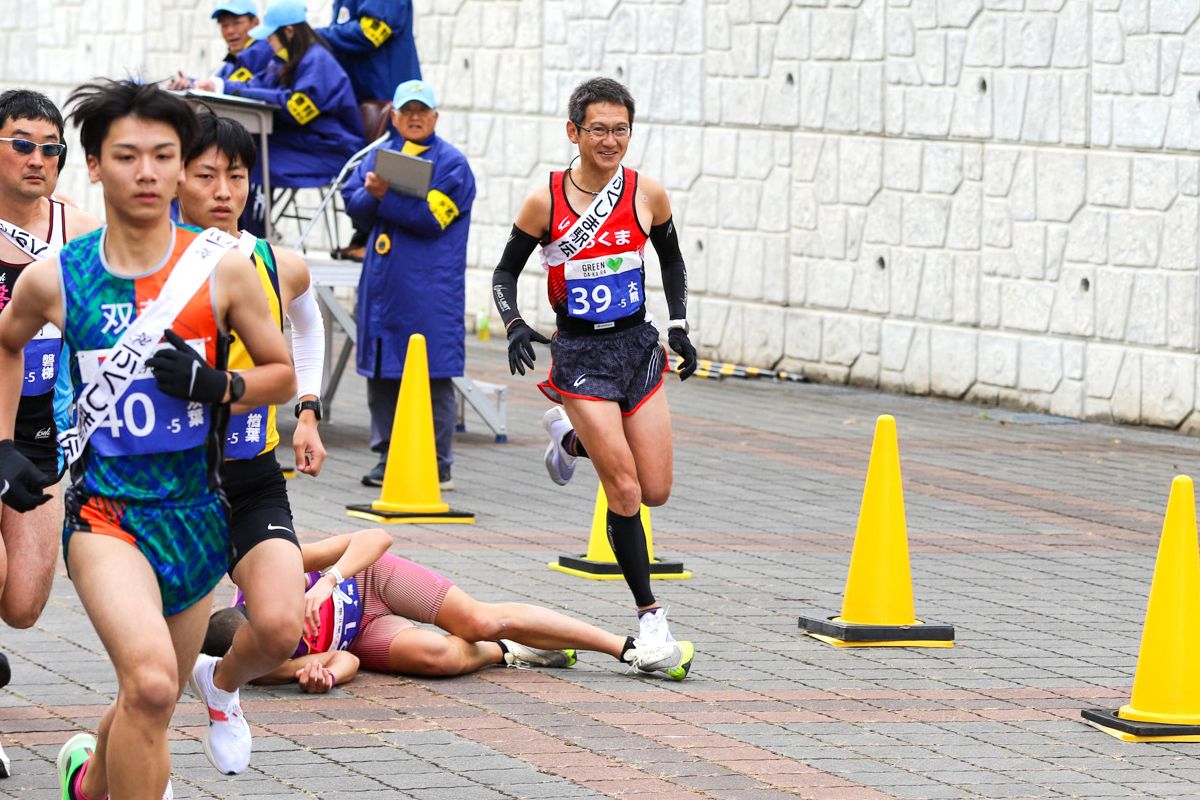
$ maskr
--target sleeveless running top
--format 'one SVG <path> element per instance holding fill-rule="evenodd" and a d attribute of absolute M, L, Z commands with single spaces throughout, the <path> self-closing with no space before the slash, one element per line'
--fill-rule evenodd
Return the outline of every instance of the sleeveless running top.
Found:
<path fill-rule="evenodd" d="M 618 321 L 642 313 L 645 296 L 643 254 L 648 235 L 643 231 L 637 218 L 634 202 L 637 188 L 637 172 L 623 166 L 625 180 L 620 199 L 586 246 L 561 265 L 549 265 L 543 256 L 543 264 L 548 272 L 547 290 L 550 302 L 561 322 L 576 320 L 597 331 L 619 327 Z M 580 216 L 568 202 L 565 191 L 566 171 L 557 171 L 550 175 L 551 209 L 549 241 L 556 240 L 567 232 Z"/>
<path fill-rule="evenodd" d="M 350 576 L 340 583 L 330 598 L 323 603 L 319 610 L 319 627 L 315 636 L 310 636 L 306 630 L 291 657 L 296 658 L 316 653 L 324 653 L 333 650 L 347 650 L 360 632 L 363 605 L 354 576 Z M 322 577 L 319 571 L 306 572 L 306 592 Z M 232 606 L 245 606 L 245 599 L 243 593 L 238 588 Z"/>
<path fill-rule="evenodd" d="M 246 413 L 231 416 L 227 429 L 225 445 L 225 455 L 227 459 L 249 459 L 270 451 L 276 447 L 280 439 L 276 424 L 276 408 L 273 404 L 258 407 Z M 271 314 L 282 331 L 283 314 L 278 270 L 274 252 L 265 240 L 259 238 L 252 253 L 252 260 L 266 296 Z M 235 335 L 230 344 L 228 369 L 241 370 L 252 368 L 254 364 L 240 338 Z"/>
<path fill-rule="evenodd" d="M 72 468 L 73 479 L 90 495 L 140 502 L 195 499 L 207 495 L 215 484 L 215 464 L 219 451 L 209 405 L 173 398 L 160 392 L 149 369 L 117 401 L 118 407 L 107 424 L 95 430 L 80 460 Z M 134 278 L 112 274 L 102 253 L 106 227 L 69 242 L 59 254 L 64 300 L 64 339 L 75 355 L 70 364 L 76 400 L 93 377 L 100 363 L 144 307 L 155 299 L 185 250 L 198 233 L 173 224 L 171 246 L 164 261 Z M 170 327 L 199 351 L 209 365 L 217 365 L 221 340 L 213 300 L 213 281 L 211 275 Z"/>
<path fill-rule="evenodd" d="M 18 417 L 30 412 L 52 409 L 54 386 L 57 377 L 62 340 L 61 332 L 53 324 L 47 323 L 37 333 L 24 349 L 24 367 L 20 405 Z M 66 212 L 64 204 L 52 198 L 47 198 L 50 205 L 50 218 L 45 242 L 50 246 L 39 258 L 50 258 L 57 254 L 65 243 Z M 11 299 L 13 288 L 24 268 L 38 259 L 30 258 L 22 263 L 12 263 L 0 260 L 0 312 Z"/>

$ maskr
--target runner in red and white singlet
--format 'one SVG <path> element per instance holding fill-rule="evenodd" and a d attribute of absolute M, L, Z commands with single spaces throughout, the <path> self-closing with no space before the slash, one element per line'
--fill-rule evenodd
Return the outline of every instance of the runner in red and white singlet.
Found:
<path fill-rule="evenodd" d="M 670 416 L 665 394 L 660 391 L 668 365 L 666 351 L 645 309 L 644 246 L 649 239 L 659 257 L 670 320 L 667 324 L 669 346 L 682 357 L 680 379 L 687 379 L 696 368 L 696 352 L 689 339 L 686 315 L 686 272 L 666 193 L 661 184 L 621 165 L 632 133 L 634 101 L 626 88 L 612 79 L 596 78 L 581 83 L 571 95 L 566 135 L 578 148 L 578 159 L 531 195 L 522 206 L 493 279 L 494 300 L 508 331 L 510 369 L 516 374 L 534 366 L 533 341 L 551 345 L 552 370 L 539 387 L 556 404 L 542 418 L 550 439 L 544 459 L 552 480 L 561 485 L 571 480 L 577 456 L 588 455 L 596 468 L 608 501 L 608 527 L 614 553 L 638 606 L 640 633 L 626 660 L 644 672 L 662 672 L 677 680 L 685 678 L 695 651 L 691 642 L 675 641 L 651 589 L 648 554 L 639 506 L 662 506 L 670 494 L 673 467 Z M 517 278 L 537 244 L 542 245 L 541 260 L 549 272 L 548 294 L 557 319 L 553 343 L 525 323 L 517 309 Z"/>

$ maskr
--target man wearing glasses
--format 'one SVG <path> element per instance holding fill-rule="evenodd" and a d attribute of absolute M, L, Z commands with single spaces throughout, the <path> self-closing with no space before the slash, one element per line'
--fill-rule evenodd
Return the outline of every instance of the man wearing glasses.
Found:
<path fill-rule="evenodd" d="M 96 218 L 52 198 L 67 148 L 62 142 L 63 122 L 60 112 L 45 95 L 25 90 L 11 90 L 0 94 L 0 311 L 6 306 L 24 267 L 33 261 L 53 256 L 66 241 L 100 227 Z M 60 503 L 47 503 L 22 515 L 9 506 L 7 491 L 22 492 L 20 487 L 0 492 L 0 617 L 12 627 L 27 628 L 34 624 L 47 600 L 53 576 L 62 511 Z M 0 443 L 0 460 L 5 460 L 11 448 L 25 455 L 46 477 L 46 491 L 57 498 L 58 460 L 53 405 L 54 391 L 61 353 L 61 333 L 52 325 L 45 325 L 25 349 L 23 380 L 14 440 Z M 0 653 L 0 685 L 7 684 L 10 675 L 7 660 Z M 8 775 L 8 763 L 0 750 L 0 771 Z"/>
<path fill-rule="evenodd" d="M 493 279 L 494 299 L 507 330 L 510 369 L 523 375 L 536 361 L 531 341 L 551 345 L 552 370 L 539 387 L 557 405 L 545 413 L 542 423 L 551 439 L 544 459 L 552 480 L 562 486 L 570 480 L 578 456 L 590 457 L 606 493 L 608 538 L 637 606 L 640 628 L 635 648 L 622 658 L 644 672 L 661 672 L 678 681 L 685 678 L 695 652 L 691 642 L 676 642 L 651 588 L 649 562 L 639 506 L 662 506 L 670 494 L 673 468 L 671 422 L 661 374 L 670 368 L 657 330 L 646 313 L 643 257 L 646 241 L 652 242 L 659 258 L 669 314 L 667 329 L 669 346 L 683 358 L 678 372 L 682 381 L 696 369 L 696 352 L 688 338 L 686 273 L 667 195 L 662 185 L 622 165 L 632 132 L 635 102 L 625 86 L 609 78 L 594 78 L 579 85 L 570 96 L 566 134 L 579 151 L 565 171 L 551 173 L 549 184 L 536 190 L 522 205 Z M 517 277 L 539 242 L 557 329 L 552 343 L 522 320 L 517 304 Z"/>
<path fill-rule="evenodd" d="M 357 320 L 357 370 L 367 378 L 372 450 L 380 454 L 378 463 L 362 480 L 365 485 L 382 486 L 397 399 L 410 334 L 421 333 L 426 337 L 440 489 L 452 490 L 452 442 L 457 410 L 452 378 L 465 374 L 465 281 L 467 240 L 476 181 L 464 154 L 434 133 L 439 116 L 432 87 L 418 79 L 401 83 L 394 92 L 392 122 L 403 139 L 391 149 L 433 162 L 430 184 L 424 196 L 414 197 L 389 189 L 389 183 L 374 171 L 378 151 L 371 152 L 348 180 L 343 191 L 347 211 L 360 229 L 370 229 L 367 252 L 358 289 Z"/>

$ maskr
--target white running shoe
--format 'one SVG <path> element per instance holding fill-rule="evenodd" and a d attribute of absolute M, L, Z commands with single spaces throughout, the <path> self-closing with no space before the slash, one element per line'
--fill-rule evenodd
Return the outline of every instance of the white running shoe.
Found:
<path fill-rule="evenodd" d="M 2 746 L 0 746 L 0 778 L 6 778 L 11 776 L 11 766 L 10 759 L 4 751 Z"/>
<path fill-rule="evenodd" d="M 563 668 L 572 666 L 577 662 L 576 651 L 572 649 L 562 650 L 549 650 L 530 647 L 511 640 L 501 640 L 508 652 L 504 655 L 506 665 L 519 668 L 538 667 Z"/>
<path fill-rule="evenodd" d="M 555 405 L 543 414 L 542 424 L 550 439 L 544 458 L 544 464 L 551 479 L 558 485 L 566 485 L 573 477 L 577 457 L 569 455 L 562 445 L 562 439 L 573 427 L 564 409 L 560 405 Z"/>
<path fill-rule="evenodd" d="M 635 639 L 634 647 L 625 654 L 625 660 L 634 669 L 642 673 L 660 672 L 677 681 L 681 681 L 687 676 L 695 653 L 693 644 L 687 641 L 673 642 L 643 642 Z"/>
<path fill-rule="evenodd" d="M 659 607 L 652 612 L 641 614 L 639 618 L 639 632 L 638 641 L 649 643 L 674 643 L 675 639 L 669 630 L 667 622 L 667 608 Z"/>
<path fill-rule="evenodd" d="M 174 797 L 172 784 L 169 778 L 162 800 L 173 800 Z"/>
<path fill-rule="evenodd" d="M 251 732 L 240 707 L 239 692 L 227 692 L 216 687 L 213 682 L 214 670 L 220 659 L 202 654 L 197 658 L 189 684 L 193 692 L 207 707 L 209 727 L 203 738 L 203 745 L 206 756 L 215 768 L 224 774 L 231 775 L 240 773 L 248 766 L 252 748 Z"/>

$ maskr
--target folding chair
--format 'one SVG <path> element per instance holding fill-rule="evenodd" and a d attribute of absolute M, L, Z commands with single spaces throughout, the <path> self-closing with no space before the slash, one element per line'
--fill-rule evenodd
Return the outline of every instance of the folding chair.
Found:
<path fill-rule="evenodd" d="M 347 178 L 369 153 L 389 140 L 391 135 L 389 131 L 391 103 L 385 100 L 370 100 L 359 104 L 360 115 L 370 144 L 357 152 L 348 160 L 331 183 L 322 189 L 323 193 L 319 203 L 301 228 L 292 248 L 304 252 L 306 241 L 316 226 L 318 219 L 322 220 L 333 253 L 341 249 L 338 213 L 346 213 L 340 197 L 340 189 Z M 277 218 L 295 219 L 298 225 L 306 218 L 296 201 L 296 190 L 282 190 L 292 192 L 289 196 L 283 198 Z"/>

